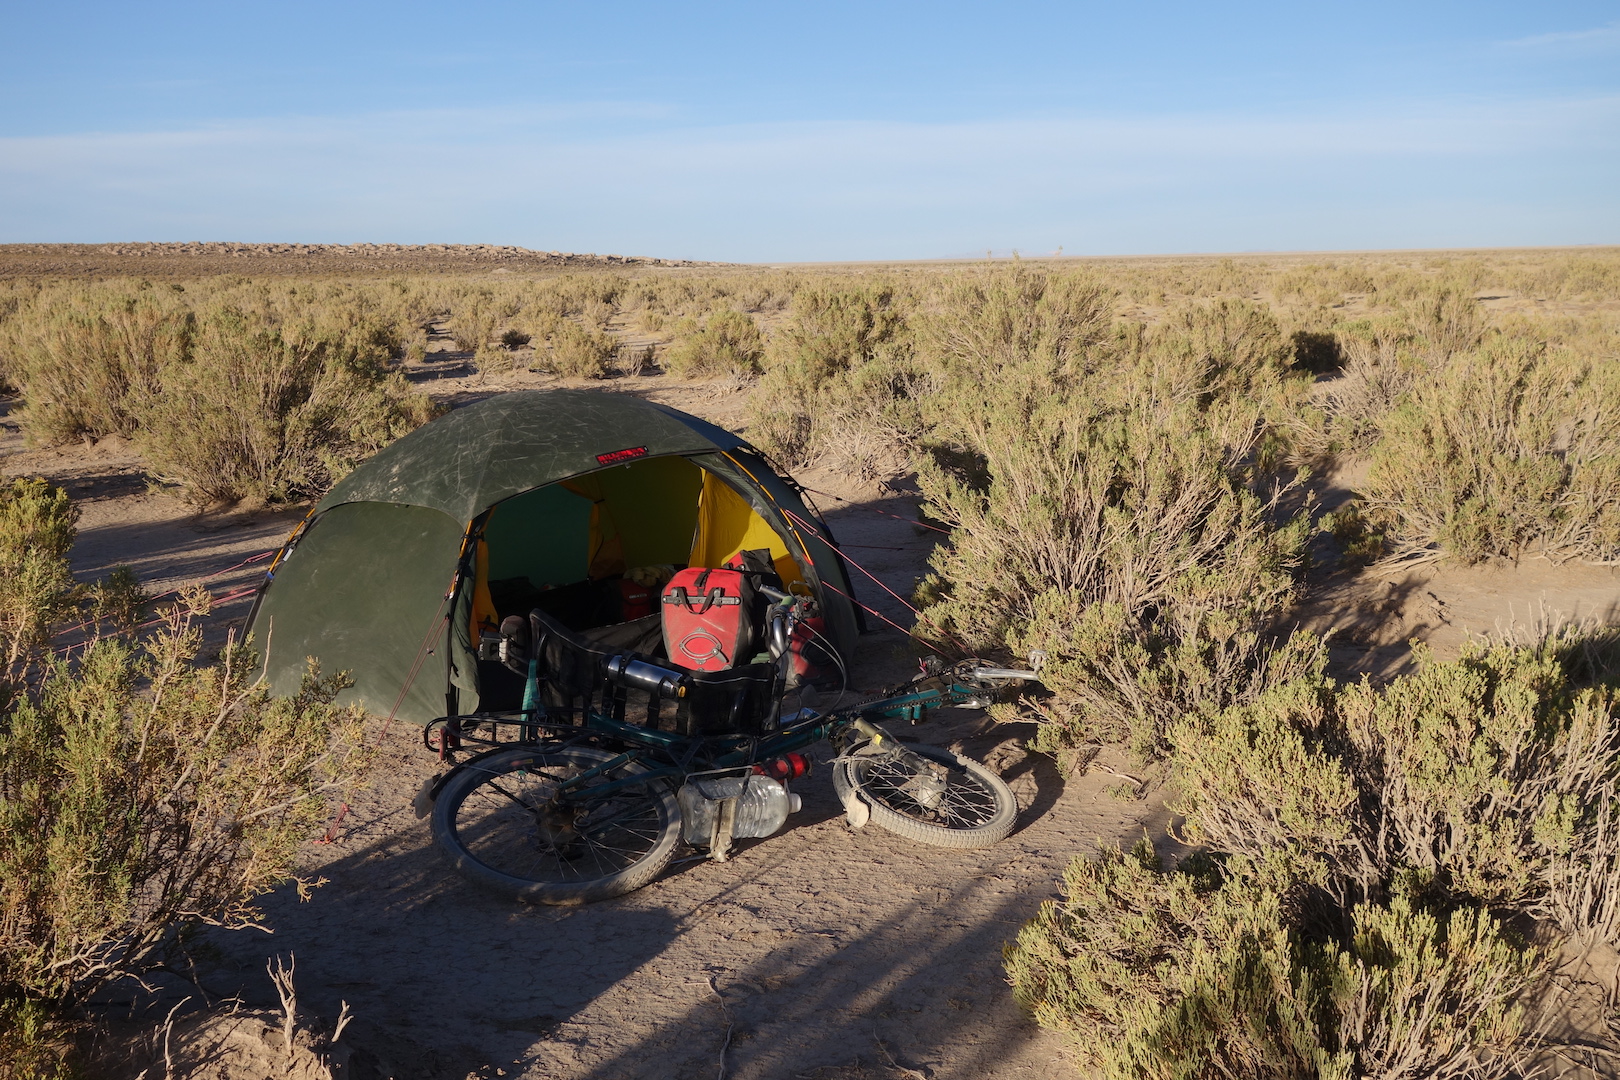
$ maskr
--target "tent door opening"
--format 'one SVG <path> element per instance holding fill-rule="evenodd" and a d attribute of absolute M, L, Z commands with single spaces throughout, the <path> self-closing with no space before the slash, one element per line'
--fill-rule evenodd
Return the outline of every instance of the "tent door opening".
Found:
<path fill-rule="evenodd" d="M 541 487 L 496 504 L 485 518 L 475 546 L 472 575 L 462 588 L 470 651 L 487 636 L 495 635 L 503 618 L 539 608 L 582 636 L 601 644 L 654 656 L 664 655 L 658 600 L 663 584 L 681 567 L 720 567 L 745 550 L 765 550 L 787 588 L 806 593 L 813 591 L 800 561 L 750 498 L 719 472 L 689 457 L 673 456 L 633 461 Z M 476 661 L 478 708 L 487 712 L 520 708 L 523 681 L 495 660 Z"/>

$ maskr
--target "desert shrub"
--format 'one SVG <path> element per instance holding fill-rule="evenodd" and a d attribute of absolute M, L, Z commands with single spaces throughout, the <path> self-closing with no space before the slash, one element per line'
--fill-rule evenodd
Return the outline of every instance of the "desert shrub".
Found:
<path fill-rule="evenodd" d="M 1343 563 L 1350 566 L 1365 566 L 1377 561 L 1383 555 L 1385 545 L 1383 533 L 1371 524 L 1353 501 L 1338 510 L 1324 514 L 1318 523 L 1319 529 L 1331 535 L 1341 546 Z"/>
<path fill-rule="evenodd" d="M 1403 319 L 1386 317 L 1347 323 L 1335 328 L 1334 336 L 1344 359 L 1336 378 L 1324 384 L 1321 404 L 1330 421 L 1331 436 L 1337 448 L 1364 453 L 1376 443 L 1384 422 L 1428 367 L 1415 353 L 1416 337 Z"/>
<path fill-rule="evenodd" d="M 1299 370 L 1319 374 L 1325 374 L 1338 371 L 1346 359 L 1337 337 L 1333 333 L 1319 329 L 1296 329 L 1290 336 L 1294 355 L 1293 366 Z"/>
<path fill-rule="evenodd" d="M 1303 637 L 1279 651 L 1268 644 L 1264 629 L 1291 604 L 1308 528 L 1305 515 L 1278 520 L 1283 483 L 1266 494 L 1252 467 L 1268 427 L 1256 402 L 1278 390 L 1289 352 L 1277 326 L 1246 305 L 1228 303 L 1183 313 L 1154 334 L 1133 323 L 1087 352 L 1038 346 L 1020 362 L 1015 348 L 1001 351 L 1000 373 L 970 394 L 943 395 L 934 433 L 945 451 L 918 471 L 931 514 L 951 527 L 950 540 L 932 555 L 933 572 L 923 584 L 921 629 L 943 647 L 1047 653 L 1038 747 L 1055 750 L 1091 739 L 1127 740 L 1145 758 L 1163 755 L 1166 725 L 1188 709 L 1220 709 L 1320 662 L 1316 648 Z"/>
<path fill-rule="evenodd" d="M 203 593 L 168 613 L 163 629 L 141 646 L 110 638 L 96 642 L 72 660 L 53 659 L 38 688 L 0 716 L 0 826 L 6 839 L 0 850 L 0 998 L 33 1000 L 54 1008 L 74 1004 L 110 980 L 150 970 L 172 958 L 188 929 L 202 924 L 242 926 L 258 920 L 254 898 L 291 877 L 298 847 L 327 815 L 325 796 L 352 781 L 361 765 L 359 713 L 331 704 L 344 681 L 311 674 L 295 697 L 273 700 L 255 679 L 253 657 L 240 649 L 228 649 L 217 664 L 194 664 L 202 636 L 191 620 L 207 608 Z"/>
<path fill-rule="evenodd" d="M 34 663 L 50 639 L 54 628 L 77 602 L 77 588 L 65 558 L 75 539 L 79 511 L 63 490 L 38 479 L 14 478 L 0 488 L 0 644 L 5 666 L 0 672 L 0 706 L 10 699 L 30 664 Z"/>
<path fill-rule="evenodd" d="M 258 919 L 254 898 L 291 877 L 298 846 L 327 815 L 326 797 L 353 782 L 367 761 L 360 742 L 361 713 L 331 704 L 345 681 L 311 672 L 294 698 L 272 699 L 255 677 L 254 657 L 232 644 L 210 665 L 195 662 L 203 638 L 194 620 L 207 612 L 209 596 L 200 589 L 164 614 L 160 630 L 139 644 L 132 635 L 148 601 L 127 568 L 86 590 L 73 581 L 66 562 L 77 514 L 60 491 L 39 481 L 17 480 L 0 495 L 0 566 L 9 587 L 0 593 L 0 615 L 12 661 L 0 709 L 0 1075 L 9 1080 L 67 1078 L 68 1008 L 113 979 L 144 973 L 172 959 L 187 932 L 200 924 L 245 925 Z M 90 637 L 75 650 L 52 650 L 49 625 L 82 603 Z"/>
<path fill-rule="evenodd" d="M 1581 686 L 1570 676 L 1579 643 L 1566 635 L 1534 648 L 1472 647 L 1457 662 L 1433 663 L 1379 691 L 1365 683 L 1338 689 L 1318 678 L 1298 681 L 1221 715 L 1187 718 L 1173 730 L 1179 804 L 1190 837 L 1257 865 L 1269 858 L 1292 880 L 1307 881 L 1344 904 L 1388 898 L 1399 887 L 1415 888 L 1428 903 L 1471 903 L 1553 915 L 1567 933 L 1614 932 L 1614 922 L 1595 923 L 1620 902 L 1620 875 L 1595 857 L 1613 858 L 1616 782 L 1620 775 L 1620 722 L 1612 690 Z M 1575 866 L 1599 872 L 1584 885 L 1604 895 L 1595 903 L 1572 903 L 1566 891 Z"/>
<path fill-rule="evenodd" d="M 482 291 L 462 298 L 451 313 L 450 326 L 452 337 L 458 349 L 465 352 L 475 352 L 491 340 L 502 316 L 491 294 Z"/>
<path fill-rule="evenodd" d="M 1535 920 L 1568 939 L 1615 941 L 1620 929 L 1620 709 L 1612 685 L 1616 671 L 1614 633 L 1593 638 L 1566 631 L 1526 648 L 1475 645 L 1450 664 L 1425 657 L 1419 671 L 1382 687 L 1336 685 L 1316 675 L 1270 688 L 1251 702 L 1217 713 L 1189 714 L 1171 729 L 1177 812 L 1197 853 L 1167 873 L 1148 848 L 1075 861 L 1065 876 L 1064 900 L 1047 903 L 1006 954 L 1018 994 L 1044 1025 L 1075 1032 L 1081 1048 L 1110 1076 L 1515 1076 L 1538 1041 L 1528 1019 L 1558 949 L 1531 947 L 1521 934 Z"/>
<path fill-rule="evenodd" d="M 472 359 L 473 366 L 480 375 L 501 374 L 515 370 L 516 364 L 511 351 L 499 345 L 486 344 L 479 347 Z"/>
<path fill-rule="evenodd" d="M 1611 252 L 1603 254 L 1558 254 L 1532 266 L 1511 268 L 1503 277 L 1508 287 L 1513 291 L 1547 299 L 1612 301 L 1620 298 L 1620 263 Z"/>
<path fill-rule="evenodd" d="M 904 341 L 906 324 L 893 286 L 882 285 L 863 289 L 805 289 L 793 297 L 791 322 L 772 340 L 767 364 L 770 368 L 787 367 L 797 369 L 808 383 L 817 384 L 834 374 L 873 360 Z"/>
<path fill-rule="evenodd" d="M 412 333 L 405 346 L 402 357 L 407 362 L 422 363 L 426 358 L 428 336 L 426 332 L 418 330 Z"/>
<path fill-rule="evenodd" d="M 792 320 L 772 341 L 767 356 L 767 371 L 751 397 L 749 432 L 756 442 L 791 467 L 824 461 L 845 472 L 865 478 L 903 470 L 908 449 L 922 427 L 917 399 L 938 384 L 912 363 L 908 330 L 895 289 L 887 284 L 863 289 L 805 289 L 794 297 Z"/>
<path fill-rule="evenodd" d="M 1258 885 L 1207 857 L 1196 857 L 1167 873 L 1145 843 L 1128 855 L 1105 849 L 1097 859 L 1076 859 L 1065 874 L 1063 900 L 1048 901 L 1005 954 L 1016 995 L 1044 1026 L 1071 1033 L 1083 1058 L 1108 1078 L 1199 1080 L 1221 1078 L 1348 1080 L 1353 1077 L 1438 1076 L 1490 1078 L 1514 1076 L 1525 1058 L 1523 996 L 1543 975 L 1541 957 L 1514 941 L 1488 909 L 1474 905 L 1436 913 L 1402 894 L 1383 904 L 1357 904 L 1347 927 L 1335 936 L 1301 924 L 1296 898 Z"/>
<path fill-rule="evenodd" d="M 978 396 L 983 382 L 1001 379 L 1003 369 L 1066 377 L 1072 364 L 1107 335 L 1112 294 L 1088 277 L 1017 267 L 988 274 L 956 274 L 924 301 L 894 282 L 802 288 L 794 296 L 792 321 L 773 341 L 767 359 L 767 373 L 755 389 L 750 412 L 750 437 L 792 467 L 823 463 L 865 479 L 903 471 L 940 421 L 949 425 L 958 395 Z"/>
<path fill-rule="evenodd" d="M 23 416 L 31 438 L 52 444 L 83 436 L 133 435 L 139 406 L 156 391 L 161 369 L 184 359 L 190 347 L 192 324 L 191 313 L 175 289 L 117 282 L 102 286 L 52 288 L 5 326 L 5 371 L 26 397 Z"/>
<path fill-rule="evenodd" d="M 80 1074 L 73 1060 L 73 1026 L 38 1000 L 18 996 L 0 1000 L 0 1080 L 75 1080 Z"/>
<path fill-rule="evenodd" d="M 74 581 L 66 559 L 75 539 L 79 510 L 63 490 L 39 479 L 15 478 L 0 487 L 0 665 L 0 708 L 4 708 L 38 671 L 39 664 L 64 619 L 77 616 L 79 636 L 112 636 L 131 633 L 144 619 L 149 599 L 130 567 L 116 566 L 105 578 L 85 585 Z"/>
<path fill-rule="evenodd" d="M 138 440 L 152 472 L 181 486 L 192 500 L 280 499 L 321 493 L 358 462 L 433 416 L 433 406 L 398 374 L 383 371 L 380 354 L 261 313 L 221 305 L 200 318 L 192 356 L 163 370 L 161 392 L 141 404 Z"/>
<path fill-rule="evenodd" d="M 1275 655 L 1264 640 L 1262 629 L 1292 602 L 1307 526 L 1301 517 L 1280 528 L 1272 521 L 1276 503 L 1249 490 L 1228 464 L 1253 444 L 1221 445 L 1195 410 L 1174 414 L 1173 422 L 1133 412 L 1086 410 L 1065 399 L 987 409 L 973 444 L 982 455 L 984 478 L 980 483 L 931 465 L 919 474 L 933 516 L 952 527 L 950 541 L 936 550 L 924 589 L 923 630 L 970 648 L 1047 652 L 1040 747 L 1051 750 L 1089 739 L 1128 740 L 1143 757 L 1161 755 L 1164 725 L 1188 708 L 1219 708 L 1314 659 L 1290 649 Z"/>
<path fill-rule="evenodd" d="M 1343 302 L 1348 295 L 1373 293 L 1376 287 L 1374 282 L 1362 267 L 1333 264 L 1317 264 L 1281 271 L 1274 280 L 1271 288 L 1279 300 L 1321 307 L 1335 306 Z"/>
<path fill-rule="evenodd" d="M 1443 362 L 1454 355 L 1471 349 L 1478 344 L 1485 330 L 1485 321 L 1479 303 L 1475 297 L 1473 283 L 1462 279 L 1454 271 L 1448 280 L 1428 284 L 1402 304 L 1406 317 L 1419 335 L 1428 358 L 1433 362 Z"/>
<path fill-rule="evenodd" d="M 694 320 L 677 329 L 678 338 L 664 356 L 665 366 L 673 373 L 690 378 L 702 378 L 720 375 L 752 375 L 758 373 L 764 352 L 763 338 L 753 316 L 734 310 L 720 310 L 699 322 Z"/>
<path fill-rule="evenodd" d="M 500 335 L 500 345 L 509 350 L 516 350 L 529 344 L 531 340 L 531 335 L 517 328 L 509 328 Z"/>
<path fill-rule="evenodd" d="M 1242 300 L 1224 299 L 1211 304 L 1192 304 L 1170 314 L 1148 341 L 1150 348 L 1137 360 L 1138 371 L 1151 372 L 1162 396 L 1167 390 L 1171 400 L 1196 402 L 1202 407 L 1221 400 L 1250 399 L 1265 396 L 1294 361 L 1294 348 L 1272 314 L 1262 306 Z"/>
<path fill-rule="evenodd" d="M 585 273 L 565 275 L 556 279 L 549 287 L 558 298 L 562 307 L 560 314 L 587 314 L 593 312 L 600 314 L 604 305 L 611 312 L 621 294 L 631 287 L 630 279 L 618 274 Z"/>
<path fill-rule="evenodd" d="M 1620 557 L 1620 405 L 1620 379 L 1609 364 L 1588 362 L 1524 338 L 1498 337 L 1412 385 L 1401 407 L 1387 416 L 1362 495 L 1368 516 L 1386 530 L 1395 560 L 1420 561 L 1446 557 L 1465 563 L 1540 551 L 1559 558 L 1577 557 L 1605 561 Z"/>
<path fill-rule="evenodd" d="M 696 317 L 728 307 L 729 297 L 724 284 L 717 279 L 680 276 L 672 278 L 660 277 L 642 287 L 643 304 L 646 308 L 664 315 L 679 318 Z"/>
<path fill-rule="evenodd" d="M 224 277 L 179 287 L 126 282 L 46 289 L 6 324 L 0 346 L 25 395 L 24 420 L 31 439 L 49 441 L 116 434 L 135 437 L 157 476 L 182 484 L 194 500 L 285 497 L 319 492 L 359 460 L 429 416 L 428 401 L 386 371 L 420 336 L 436 302 L 425 289 L 402 282 L 374 285 L 321 281 L 270 282 Z"/>
<path fill-rule="evenodd" d="M 84 622 L 90 636 L 110 636 L 134 634 L 147 620 L 152 599 L 132 568 L 126 565 L 113 567 L 107 576 L 85 587 Z"/>
<path fill-rule="evenodd" d="M 926 305 L 918 321 L 919 347 L 926 362 L 972 379 L 994 378 L 1003 367 L 1034 367 L 1067 376 L 1087 359 L 1096 357 L 1091 348 L 1108 335 L 1113 295 L 1109 289 L 1089 277 L 1075 274 L 1056 274 L 1020 267 L 1007 271 L 958 277 L 946 284 L 941 295 Z"/>
<path fill-rule="evenodd" d="M 543 358 L 538 361 L 539 365 L 562 377 L 597 379 L 605 377 L 617 352 L 617 339 L 601 331 L 584 327 L 573 321 L 563 320 L 558 322 L 549 337 Z"/>

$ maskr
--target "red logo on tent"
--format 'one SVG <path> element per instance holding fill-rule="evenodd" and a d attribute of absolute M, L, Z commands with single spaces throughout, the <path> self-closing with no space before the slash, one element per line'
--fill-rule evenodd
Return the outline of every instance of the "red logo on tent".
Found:
<path fill-rule="evenodd" d="M 628 448 L 597 455 L 596 460 L 603 465 L 609 465 L 647 456 L 648 450 L 646 446 Z"/>

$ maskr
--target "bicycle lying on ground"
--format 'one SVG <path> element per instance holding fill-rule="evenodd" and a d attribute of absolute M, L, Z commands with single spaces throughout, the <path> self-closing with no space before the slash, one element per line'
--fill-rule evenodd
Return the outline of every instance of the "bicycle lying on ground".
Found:
<path fill-rule="evenodd" d="M 487 889 L 525 902 L 562 905 L 586 903 L 627 893 L 653 881 L 669 864 L 682 840 L 725 862 L 736 839 L 771 836 L 799 806 L 788 784 L 809 774 L 810 762 L 798 751 L 825 740 L 833 745 L 832 782 L 852 826 L 875 825 L 911 840 L 949 848 L 987 848 L 1008 836 L 1019 811 L 1009 786 L 986 766 L 943 748 L 902 742 L 879 724 L 886 720 L 920 721 L 930 707 L 987 706 L 1005 687 L 1037 678 L 1039 656 L 1032 658 L 1034 670 L 1006 669 L 977 660 L 927 667 L 918 677 L 867 702 L 822 712 L 810 706 L 782 716 L 781 705 L 805 600 L 765 588 L 772 602 L 767 619 L 770 661 L 717 677 L 674 669 L 632 652 L 614 652 L 582 639 L 540 613 L 503 625 L 497 651 L 510 668 L 526 672 L 523 707 L 513 712 L 444 717 L 429 724 L 424 741 L 448 760 L 469 746 L 483 749 L 425 787 L 416 807 L 419 817 L 431 813 L 433 835 L 461 874 Z M 685 732 L 625 720 L 631 707 L 646 707 L 650 719 L 669 713 L 686 716 Z M 561 708 L 564 691 L 578 691 L 579 708 Z M 719 731 L 705 730 L 703 715 L 724 719 Z"/>

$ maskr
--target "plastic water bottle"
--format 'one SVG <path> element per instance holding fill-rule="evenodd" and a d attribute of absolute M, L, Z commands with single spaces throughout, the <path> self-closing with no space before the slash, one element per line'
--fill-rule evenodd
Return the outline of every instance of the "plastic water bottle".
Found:
<path fill-rule="evenodd" d="M 726 777 L 696 777 L 688 780 L 678 793 L 683 823 L 683 834 L 688 843 L 707 845 L 712 835 L 721 800 L 737 799 L 732 832 L 734 838 L 757 838 L 772 835 L 782 827 L 788 815 L 798 811 L 802 805 L 801 797 L 788 791 L 779 780 L 757 773 Z"/>

